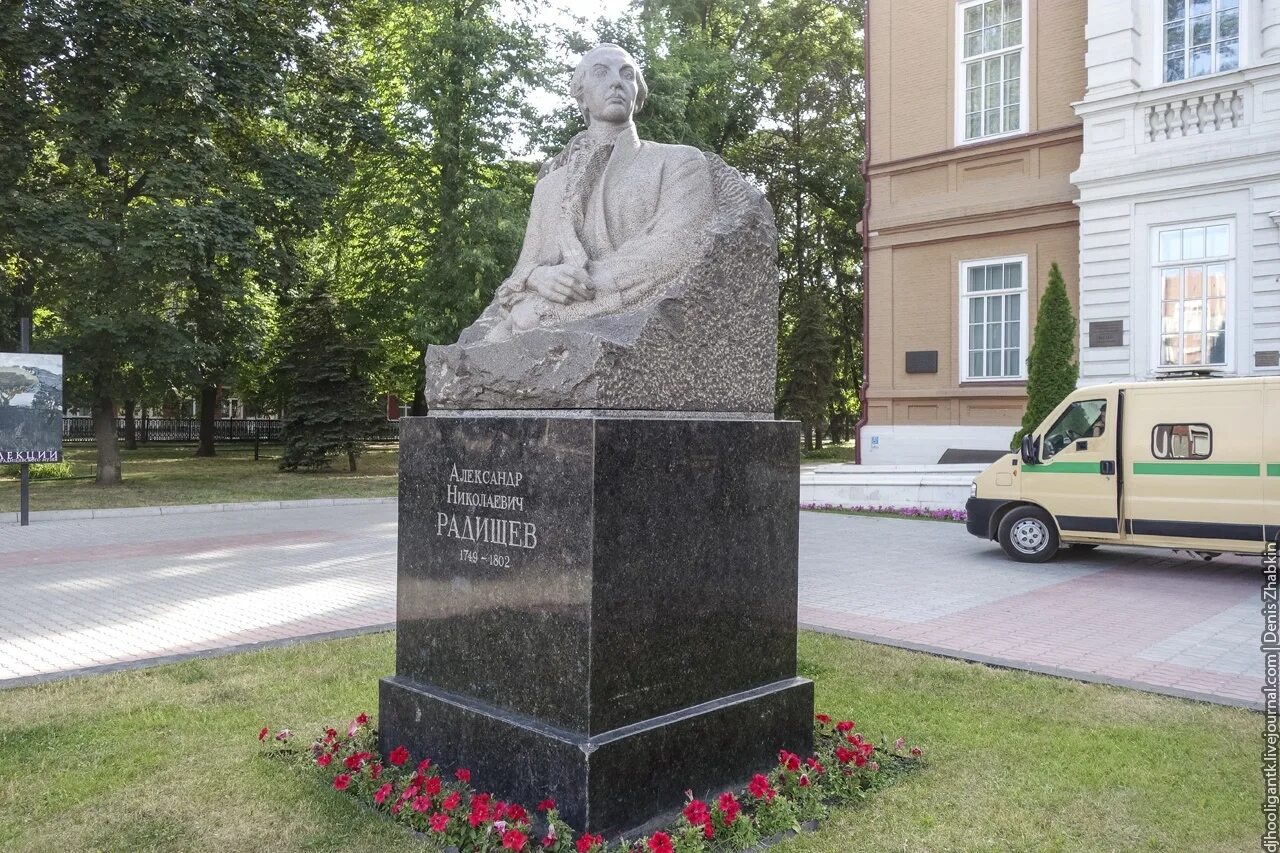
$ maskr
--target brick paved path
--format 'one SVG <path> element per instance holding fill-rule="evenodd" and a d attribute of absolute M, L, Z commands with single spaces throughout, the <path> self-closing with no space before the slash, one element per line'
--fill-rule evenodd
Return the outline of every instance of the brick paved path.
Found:
<path fill-rule="evenodd" d="M 1017 565 L 955 524 L 802 513 L 800 619 L 803 625 L 966 658 L 1257 706 L 1262 682 L 1260 572 L 1257 561 L 1229 557 L 1207 564 L 1155 551 L 1104 549 L 1038 566 Z M 395 505 L 381 504 L 41 522 L 26 528 L 0 524 L 0 688 L 72 671 L 92 671 L 223 649 L 386 626 L 395 619 Z"/>
<path fill-rule="evenodd" d="M 1260 708 L 1263 676 L 1261 596 L 1261 558 L 1221 557 L 1208 563 L 1168 551 L 1112 548 L 1080 553 L 1065 551 L 1048 564 L 1030 565 L 1007 560 L 997 544 L 969 536 L 962 526 L 946 523 L 806 513 L 802 525 L 799 620 L 804 626 L 981 661 Z"/>

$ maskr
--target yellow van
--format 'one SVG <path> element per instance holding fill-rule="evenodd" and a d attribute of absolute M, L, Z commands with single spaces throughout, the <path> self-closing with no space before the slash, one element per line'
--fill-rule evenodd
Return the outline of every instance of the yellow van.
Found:
<path fill-rule="evenodd" d="M 1116 384 L 1076 389 L 1023 441 L 1019 452 L 1004 455 L 976 478 L 967 505 L 967 528 L 973 535 L 999 542 L 1009 556 L 1025 563 L 1051 560 L 1061 546 L 1088 548 L 1109 544 L 1169 548 L 1196 552 L 1207 559 L 1219 553 L 1262 554 L 1271 541 L 1280 546 L 1280 376 L 1236 379 L 1186 379 Z"/>

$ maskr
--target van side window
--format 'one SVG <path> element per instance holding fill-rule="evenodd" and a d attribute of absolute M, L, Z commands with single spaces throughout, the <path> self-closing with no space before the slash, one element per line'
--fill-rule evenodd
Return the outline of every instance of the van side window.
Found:
<path fill-rule="evenodd" d="M 1045 434 L 1043 442 L 1042 459 L 1049 459 L 1078 439 L 1083 439 L 1104 435 L 1106 427 L 1106 400 L 1080 400 L 1071 404 Z"/>
<path fill-rule="evenodd" d="M 1206 459 L 1211 455 L 1212 445 L 1212 432 L 1208 424 L 1157 424 L 1152 430 L 1152 453 L 1154 458 L 1171 460 L 1182 459 Z"/>

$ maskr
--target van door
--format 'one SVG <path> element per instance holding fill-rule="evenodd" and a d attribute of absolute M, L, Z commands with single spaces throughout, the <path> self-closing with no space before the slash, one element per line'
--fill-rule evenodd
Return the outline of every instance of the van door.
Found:
<path fill-rule="evenodd" d="M 1130 389 L 1126 394 L 1122 455 L 1126 467 L 1124 492 L 1126 539 L 1136 544 L 1193 550 L 1260 553 L 1264 534 L 1263 492 L 1265 477 L 1263 405 L 1264 387 L 1262 381 L 1245 379 L 1168 383 L 1155 382 Z"/>
<path fill-rule="evenodd" d="M 1039 464 L 1023 465 L 1021 490 L 1023 497 L 1040 505 L 1055 517 L 1063 538 L 1069 541 L 1114 541 L 1120 538 L 1117 455 L 1118 388 L 1101 387 L 1082 394 L 1068 405 L 1038 436 L 1040 447 Z"/>

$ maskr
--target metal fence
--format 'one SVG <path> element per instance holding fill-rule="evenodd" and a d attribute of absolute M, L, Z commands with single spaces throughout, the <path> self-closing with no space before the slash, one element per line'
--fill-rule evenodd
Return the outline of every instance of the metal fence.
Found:
<path fill-rule="evenodd" d="M 199 418 L 174 417 L 144 418 L 135 418 L 135 432 L 138 442 L 197 442 L 199 438 Z M 218 419 L 214 421 L 214 438 L 217 443 L 249 441 L 280 442 L 282 431 L 282 420 L 261 418 L 256 419 Z M 88 416 L 63 416 L 63 441 L 92 441 L 94 437 L 92 418 Z M 119 416 L 116 420 L 117 434 L 122 439 L 125 435 L 125 419 Z"/>
<path fill-rule="evenodd" d="M 215 419 L 214 424 L 214 443 L 243 442 L 279 443 L 282 439 L 282 420 L 269 418 L 242 418 L 238 419 Z M 135 418 L 137 442 L 195 443 L 199 441 L 199 419 L 187 417 Z M 92 418 L 88 416 L 63 416 L 63 442 L 90 441 L 94 439 Z M 395 421 L 387 421 L 374 440 L 399 440 L 399 424 Z M 116 420 L 117 436 L 122 440 L 125 435 L 125 419 L 119 416 Z"/>

